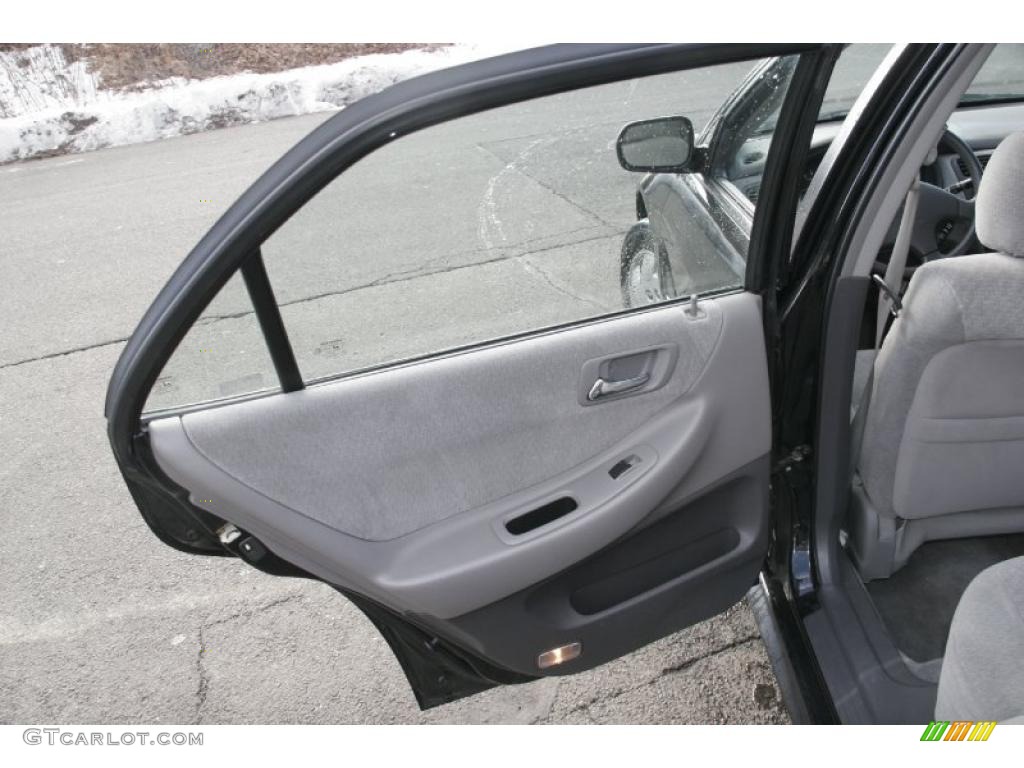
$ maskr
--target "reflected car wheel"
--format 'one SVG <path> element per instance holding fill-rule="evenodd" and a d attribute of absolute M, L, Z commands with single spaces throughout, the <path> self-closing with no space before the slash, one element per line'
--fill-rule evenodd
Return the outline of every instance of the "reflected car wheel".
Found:
<path fill-rule="evenodd" d="M 620 282 L 624 306 L 628 308 L 642 307 L 675 297 L 675 288 L 665 248 L 658 240 L 644 221 L 633 227 L 627 234 L 623 244 L 620 259 Z"/>

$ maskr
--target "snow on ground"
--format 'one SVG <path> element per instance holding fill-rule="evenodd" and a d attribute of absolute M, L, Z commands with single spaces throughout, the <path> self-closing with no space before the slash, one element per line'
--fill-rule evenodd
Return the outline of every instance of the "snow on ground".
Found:
<path fill-rule="evenodd" d="M 97 79 L 88 70 L 84 60 L 68 63 L 61 48 L 53 45 L 41 45 L 19 50 L 0 52 L 0 119 L 15 117 L 19 115 L 44 109 L 94 101 L 98 96 Z"/>
<path fill-rule="evenodd" d="M 14 66 L 0 53 L 0 103 L 9 117 L 0 118 L 0 163 L 143 142 L 229 126 L 336 109 L 406 78 L 503 52 L 497 49 L 459 44 L 435 50 L 366 55 L 335 63 L 266 74 L 240 74 L 200 80 L 173 79 L 159 82 L 139 91 L 121 92 L 103 90 L 79 62 L 67 66 L 58 49 L 47 45 L 29 49 L 28 65 Z"/>

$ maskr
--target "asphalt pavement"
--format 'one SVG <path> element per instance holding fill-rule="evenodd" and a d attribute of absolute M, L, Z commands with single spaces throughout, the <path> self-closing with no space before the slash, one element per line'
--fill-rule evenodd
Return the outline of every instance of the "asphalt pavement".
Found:
<path fill-rule="evenodd" d="M 127 337 L 173 269 L 223 210 L 279 155 L 327 116 L 313 115 L 85 154 L 0 166 L 0 446 L 0 723 L 370 723 L 431 722 L 630 723 L 785 722 L 777 689 L 750 611 L 743 605 L 588 673 L 499 689 L 421 714 L 384 641 L 357 609 L 324 585 L 263 575 L 235 560 L 189 557 L 160 544 L 142 521 L 117 471 L 107 443 L 102 408 L 107 379 Z M 467 188 L 465 218 L 467 249 L 439 252 L 438 269 L 408 273 L 424 256 L 399 239 L 386 243 L 352 268 L 326 267 L 301 248 L 290 263 L 287 234 L 268 248 L 268 267 L 293 322 L 312 330 L 296 330 L 297 354 L 335 366 L 363 366 L 365 345 L 354 343 L 337 359 L 321 353 L 337 334 L 321 325 L 322 317 L 357 317 L 385 305 L 400 287 L 406 297 L 458 272 L 458 267 L 505 269 L 490 284 L 507 286 L 513 272 L 517 296 L 548 302 L 553 320 L 617 302 L 615 272 L 591 269 L 619 247 L 622 222 L 631 215 L 628 179 L 598 195 L 579 168 L 584 161 L 556 140 L 527 152 L 537 171 L 511 179 L 483 209 L 476 188 Z M 500 198 L 518 184 L 538 184 L 519 196 L 547 209 L 546 188 L 566 206 L 558 232 L 530 232 L 506 217 Z M 497 135 L 474 158 L 484 183 L 509 166 L 531 145 L 520 130 L 515 140 Z M 225 393 L 223 371 L 185 359 L 160 394 L 171 399 L 189 396 L 188 372 L 216 371 L 201 385 Z M 378 228 L 388 221 L 387 200 L 362 183 L 364 211 Z M 435 323 L 433 334 L 412 338 L 420 346 L 447 341 L 451 327 Z M 243 296 L 236 285 L 211 310 L 237 308 Z M 417 352 L 414 346 L 376 351 L 387 358 Z M 391 336 L 383 318 L 370 324 L 378 338 Z M 227 329 L 213 318 L 206 325 L 223 339 Z M 486 302 L 468 308 L 483 323 Z M 723 91 L 723 82 L 708 87 L 708 98 Z M 537 114 L 525 109 L 521 120 L 539 122 Z M 428 311 L 410 298 L 408 312 Z M 572 203 L 589 194 L 585 212 Z M 514 321 L 523 313 L 497 312 Z M 349 304 L 330 309 L 341 295 Z M 474 237 L 491 240 L 482 250 Z"/>

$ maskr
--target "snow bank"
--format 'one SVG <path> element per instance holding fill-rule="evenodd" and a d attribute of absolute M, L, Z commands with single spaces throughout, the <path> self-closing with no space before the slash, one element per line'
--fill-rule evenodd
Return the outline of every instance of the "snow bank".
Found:
<path fill-rule="evenodd" d="M 79 62 L 67 66 L 58 48 L 39 46 L 28 50 L 28 66 L 23 64 L 12 78 L 9 65 L 0 58 L 0 103 L 24 107 L 24 112 L 0 120 L 0 163 L 149 141 L 229 126 L 336 109 L 406 78 L 502 52 L 471 45 L 454 45 L 437 50 L 365 55 L 333 64 L 300 68 L 272 74 L 240 74 L 200 80 L 173 79 L 156 83 L 138 92 L 103 91 Z"/>
<path fill-rule="evenodd" d="M 67 62 L 62 48 L 50 45 L 40 45 L 24 49 L 0 52 L 0 120 L 42 110 L 92 102 L 98 99 L 100 93 L 96 77 L 88 71 L 85 61 Z"/>

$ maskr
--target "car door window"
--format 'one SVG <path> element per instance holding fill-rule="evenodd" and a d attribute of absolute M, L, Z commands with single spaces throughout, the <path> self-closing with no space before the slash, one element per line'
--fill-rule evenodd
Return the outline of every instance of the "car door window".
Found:
<path fill-rule="evenodd" d="M 699 129 L 752 69 L 748 62 L 635 79 L 543 98 L 463 118 L 395 140 L 336 179 L 263 244 L 263 253 L 304 378 L 316 379 L 623 312 L 630 304 L 624 297 L 622 255 L 628 233 L 637 223 L 637 197 L 645 175 L 623 170 L 615 156 L 616 137 L 627 122 L 683 114 Z M 664 225 L 679 235 L 653 241 L 657 256 L 678 261 L 668 249 L 703 249 L 707 257 L 701 275 L 686 275 L 680 267 L 650 304 L 688 296 L 696 276 L 702 292 L 739 287 L 743 276 L 721 255 L 695 241 L 715 224 L 695 206 L 680 203 L 676 174 L 664 174 L 660 215 L 677 219 Z"/>
<path fill-rule="evenodd" d="M 261 252 L 303 379 L 309 382 L 596 319 L 634 309 L 742 287 L 747 242 L 719 212 L 708 207 L 704 173 L 648 173 L 625 171 L 616 154 L 616 139 L 626 124 L 668 116 L 686 116 L 698 136 L 737 90 L 770 86 L 774 115 L 786 92 L 796 55 L 774 61 L 746 61 L 631 79 L 531 100 L 471 115 L 399 137 L 349 168 L 300 209 L 262 244 Z M 168 361 L 147 400 L 146 412 L 201 404 L 276 388 L 276 377 L 242 281 L 236 275 L 204 313 Z M 760 138 L 767 152 L 772 133 L 763 114 Z"/>
<path fill-rule="evenodd" d="M 278 379 L 264 337 L 248 296 L 241 276 L 237 273 L 225 285 L 184 337 L 156 380 L 147 398 L 145 410 L 151 412 L 261 392 L 279 391 Z"/>

